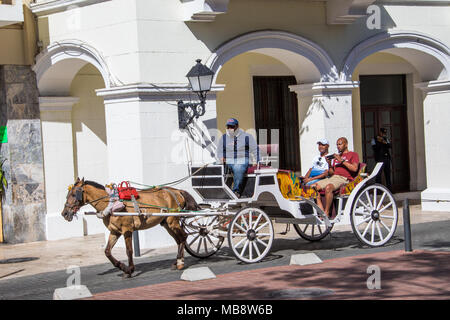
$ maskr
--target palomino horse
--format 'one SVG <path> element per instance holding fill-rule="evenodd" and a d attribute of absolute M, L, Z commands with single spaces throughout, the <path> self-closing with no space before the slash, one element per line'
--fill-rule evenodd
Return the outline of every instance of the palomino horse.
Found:
<path fill-rule="evenodd" d="M 180 225 L 179 220 L 175 212 L 174 215 L 169 217 L 153 216 L 120 216 L 108 215 L 103 218 L 103 222 L 110 232 L 109 238 L 105 250 L 105 254 L 112 264 L 124 272 L 124 277 L 130 277 L 135 269 L 133 261 L 132 236 L 133 231 L 147 229 L 160 224 L 164 227 L 175 240 L 178 246 L 178 252 L 177 259 L 173 267 L 179 270 L 184 268 L 184 251 L 187 235 Z M 109 196 L 104 187 L 96 182 L 80 180 L 78 177 L 75 183 L 68 193 L 66 203 L 61 215 L 68 221 L 72 221 L 73 217 L 83 205 L 90 204 L 99 212 L 103 211 L 108 205 L 109 201 Z M 192 210 L 199 210 L 200 208 L 193 197 L 187 191 L 164 187 L 166 188 L 155 188 L 144 191 L 140 191 L 138 201 L 141 203 L 151 204 L 151 206 L 139 205 L 141 213 L 161 212 L 159 207 L 166 208 Z M 128 266 L 117 260 L 112 256 L 111 251 L 114 246 L 122 234 L 124 236 L 126 247 L 126 251 L 128 258 Z M 131 212 L 135 212 L 134 208 L 132 203 L 123 202 L 127 205 L 122 211 Z"/>

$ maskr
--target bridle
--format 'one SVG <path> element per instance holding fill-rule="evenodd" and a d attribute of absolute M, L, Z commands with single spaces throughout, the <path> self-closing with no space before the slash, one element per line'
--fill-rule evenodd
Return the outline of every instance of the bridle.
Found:
<path fill-rule="evenodd" d="M 83 200 L 84 196 L 84 184 L 80 186 L 75 187 L 74 185 L 70 185 L 68 189 L 71 191 L 74 187 L 75 189 L 75 196 L 76 202 L 72 204 L 67 204 L 67 202 L 66 201 L 65 207 L 69 208 L 74 214 L 78 212 L 81 207 L 85 205 L 92 204 L 100 200 L 107 198 L 109 198 L 109 195 L 101 197 L 97 199 L 88 202 L 84 202 Z M 71 194 L 74 194 L 72 192 L 69 192 L 66 198 L 67 200 Z"/>

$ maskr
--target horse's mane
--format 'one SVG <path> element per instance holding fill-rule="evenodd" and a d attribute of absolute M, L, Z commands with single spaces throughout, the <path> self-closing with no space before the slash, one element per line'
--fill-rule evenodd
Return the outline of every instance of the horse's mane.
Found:
<path fill-rule="evenodd" d="M 92 181 L 85 181 L 85 184 L 88 185 L 92 186 L 99 189 L 105 190 L 105 187 L 102 185 L 96 182 Z"/>

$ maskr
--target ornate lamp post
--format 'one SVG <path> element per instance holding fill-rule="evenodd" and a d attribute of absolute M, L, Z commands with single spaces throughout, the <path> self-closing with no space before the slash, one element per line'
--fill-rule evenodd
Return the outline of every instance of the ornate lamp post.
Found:
<path fill-rule="evenodd" d="M 200 102 L 192 103 L 184 103 L 182 100 L 178 101 L 178 107 L 179 129 L 185 129 L 194 119 L 204 115 L 205 111 L 206 95 L 208 91 L 210 91 L 214 74 L 209 68 L 202 64 L 200 59 L 196 59 L 197 64 L 190 70 L 186 76 L 188 79 L 193 92 L 197 93 L 199 98 Z"/>

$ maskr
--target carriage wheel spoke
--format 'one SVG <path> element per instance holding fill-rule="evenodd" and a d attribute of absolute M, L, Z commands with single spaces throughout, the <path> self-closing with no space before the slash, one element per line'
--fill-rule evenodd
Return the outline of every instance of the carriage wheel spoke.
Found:
<path fill-rule="evenodd" d="M 318 229 L 320 234 L 323 234 L 322 230 L 320 226 L 321 225 L 317 225 Z"/>
<path fill-rule="evenodd" d="M 371 221 L 371 216 L 368 217 L 364 219 L 355 225 L 357 226 L 361 225 L 363 223 L 367 223 L 370 219 Z"/>
<path fill-rule="evenodd" d="M 197 234 L 197 235 L 189 244 L 190 247 L 200 236 L 200 234 Z"/>
<path fill-rule="evenodd" d="M 256 229 L 255 232 L 257 232 L 264 227 L 269 224 L 269 221 L 266 221 L 266 222 Z"/>
<path fill-rule="evenodd" d="M 268 233 L 256 233 L 257 236 L 262 236 L 260 237 L 269 236 L 272 234 Z"/>
<path fill-rule="evenodd" d="M 369 212 L 373 210 L 371 209 L 374 208 L 374 207 L 370 198 L 370 195 L 368 191 L 366 191 L 365 194 L 368 201 L 370 205 L 371 210 L 369 210 Z"/>
<path fill-rule="evenodd" d="M 201 245 L 203 241 L 203 238 L 200 238 L 200 239 L 199 243 L 198 241 L 197 252 L 200 252 Z"/>
<path fill-rule="evenodd" d="M 393 202 L 391 202 L 385 206 L 381 209 L 379 211 L 380 214 L 385 210 L 391 206 L 392 206 Z"/>
<path fill-rule="evenodd" d="M 236 248 L 239 247 L 240 243 L 241 244 L 246 240 L 248 239 L 246 237 L 244 238 L 238 242 L 235 246 Z"/>
<path fill-rule="evenodd" d="M 315 225 L 312 225 L 312 237 L 314 237 Z"/>
<path fill-rule="evenodd" d="M 380 215 L 380 217 L 388 219 L 393 219 L 396 217 L 392 216 Z"/>
<path fill-rule="evenodd" d="M 209 236 L 210 235 L 206 235 L 206 238 L 213 247 L 215 249 L 217 249 L 216 245 L 215 245 Z"/>
<path fill-rule="evenodd" d="M 252 246 L 253 242 L 251 241 L 249 241 L 249 259 L 252 260 L 253 258 L 253 244 Z"/>
<path fill-rule="evenodd" d="M 246 237 L 247 235 L 248 234 L 240 233 L 233 233 L 232 236 L 235 237 Z"/>
<path fill-rule="evenodd" d="M 371 243 L 374 243 L 374 239 L 375 231 L 374 233 L 375 229 L 374 231 L 375 227 L 375 222 L 372 223 L 371 234 Z"/>
<path fill-rule="evenodd" d="M 260 214 L 252 227 L 252 228 L 256 228 L 259 222 L 263 216 L 264 215 Z"/>
<path fill-rule="evenodd" d="M 249 222 L 248 227 L 249 225 L 248 229 L 252 229 L 252 224 L 253 226 L 252 219 L 252 211 L 250 211 L 249 214 Z"/>
<path fill-rule="evenodd" d="M 244 254 L 248 246 L 249 242 L 248 238 L 247 241 L 246 241 L 242 250 L 240 254 L 242 256 L 244 256 Z"/>
<path fill-rule="evenodd" d="M 386 226 L 382 220 L 379 220 L 383 227 L 390 233 L 391 229 Z"/>
<path fill-rule="evenodd" d="M 203 238 L 205 253 L 207 253 L 208 252 L 207 243 L 206 237 Z"/>
<path fill-rule="evenodd" d="M 256 237 L 256 241 L 263 245 L 266 249 L 268 245 L 268 243 L 263 242 L 261 239 L 257 238 Z"/>
<path fill-rule="evenodd" d="M 362 202 L 360 198 L 358 200 L 359 204 L 360 203 L 364 206 L 369 213 L 371 212 L 370 208 L 363 202 Z M 363 214 L 365 213 L 360 213 Z"/>
<path fill-rule="evenodd" d="M 305 229 L 304 227 L 303 233 L 305 233 L 307 228 L 308 228 L 309 224 L 306 224 Z"/>
<path fill-rule="evenodd" d="M 362 238 L 364 238 L 369 228 L 373 221 L 374 220 L 370 220 L 364 231 L 362 235 Z"/>
<path fill-rule="evenodd" d="M 374 191 L 373 204 L 373 205 L 374 210 L 377 206 L 376 199 L 377 201 L 377 190 L 375 187 Z"/>
<path fill-rule="evenodd" d="M 377 230 L 378 232 L 380 237 L 380 241 L 383 241 L 384 240 L 383 235 L 382 233 L 379 225 L 377 221 L 376 224 Z"/>
<path fill-rule="evenodd" d="M 379 210 L 387 193 L 383 193 L 383 195 L 379 203 L 378 204 L 377 208 L 375 209 L 378 210 Z"/>
<path fill-rule="evenodd" d="M 256 243 L 254 242 L 252 242 L 252 246 L 253 245 L 258 256 L 258 257 L 261 256 L 260 250 L 259 249 Z"/>
<path fill-rule="evenodd" d="M 240 224 L 237 223 L 233 226 L 235 226 L 239 229 L 245 233 L 247 233 L 247 229 L 246 231 Z"/>
<path fill-rule="evenodd" d="M 249 230 L 249 226 L 246 220 L 244 214 L 241 218 L 241 221 L 244 223 L 246 230 L 243 231 L 245 231 Z"/>

